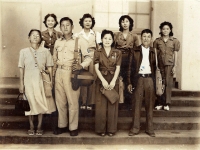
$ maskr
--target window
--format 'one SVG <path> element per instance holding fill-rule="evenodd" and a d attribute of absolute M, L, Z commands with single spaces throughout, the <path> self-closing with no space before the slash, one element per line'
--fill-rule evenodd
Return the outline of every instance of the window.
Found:
<path fill-rule="evenodd" d="M 94 3 L 94 15 L 96 22 L 95 28 L 99 30 L 108 29 L 115 31 L 118 31 L 119 27 L 119 26 L 118 22 L 120 17 L 123 15 L 129 15 L 134 21 L 134 31 L 140 33 L 142 29 L 146 28 L 150 28 L 150 20 L 151 12 L 150 10 L 151 4 L 150 0 L 146 0 L 142 1 L 138 0 L 139 1 L 125 0 L 115 0 L 117 1 L 111 0 L 95 0 Z"/>

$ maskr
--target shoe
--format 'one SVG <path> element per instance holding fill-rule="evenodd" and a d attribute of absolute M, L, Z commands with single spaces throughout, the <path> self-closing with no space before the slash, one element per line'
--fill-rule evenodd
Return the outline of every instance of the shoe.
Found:
<path fill-rule="evenodd" d="M 40 135 L 39 136 L 43 135 L 43 130 L 36 130 L 36 135 Z"/>
<path fill-rule="evenodd" d="M 35 135 L 35 131 L 33 130 L 28 130 L 28 135 L 33 136 L 31 135 Z"/>
<path fill-rule="evenodd" d="M 84 109 L 86 109 L 86 107 L 87 106 L 83 105 L 79 108 Z"/>
<path fill-rule="evenodd" d="M 66 126 L 65 128 L 61 128 L 57 127 L 53 132 L 53 134 L 58 135 L 68 131 L 68 128 Z"/>
<path fill-rule="evenodd" d="M 114 134 L 115 133 L 108 132 L 108 136 L 112 137 Z"/>
<path fill-rule="evenodd" d="M 70 136 L 78 136 L 78 129 L 70 131 Z"/>
<path fill-rule="evenodd" d="M 153 132 L 154 133 L 144 132 L 147 134 L 152 137 L 155 137 L 155 133 Z"/>
<path fill-rule="evenodd" d="M 162 110 L 163 108 L 163 106 L 161 105 L 159 105 L 155 107 L 155 110 Z"/>
<path fill-rule="evenodd" d="M 131 136 L 133 136 L 138 134 L 140 133 L 135 133 L 131 131 L 130 130 L 128 135 Z"/>
<path fill-rule="evenodd" d="M 92 110 L 92 107 L 91 106 L 87 106 L 87 110 Z"/>
<path fill-rule="evenodd" d="M 103 137 L 105 136 L 105 133 L 99 133 L 97 134 Z"/>
<path fill-rule="evenodd" d="M 165 107 L 164 105 L 164 110 L 169 111 L 169 106 L 167 104 Z"/>

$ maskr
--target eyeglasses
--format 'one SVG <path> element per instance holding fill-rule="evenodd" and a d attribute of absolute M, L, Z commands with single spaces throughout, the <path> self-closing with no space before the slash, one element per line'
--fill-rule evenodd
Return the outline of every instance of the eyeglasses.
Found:
<path fill-rule="evenodd" d="M 31 36 L 34 37 L 39 38 L 41 36 L 32 34 Z"/>

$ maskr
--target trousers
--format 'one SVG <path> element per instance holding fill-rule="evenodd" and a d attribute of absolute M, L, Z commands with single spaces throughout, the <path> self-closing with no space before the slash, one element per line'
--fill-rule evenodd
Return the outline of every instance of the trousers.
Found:
<path fill-rule="evenodd" d="M 72 88 L 71 81 L 71 76 L 72 70 L 70 69 L 67 70 L 61 69 L 58 68 L 56 72 L 55 81 L 55 93 L 56 103 L 58 111 L 58 127 L 61 128 L 67 127 L 69 124 L 69 129 L 70 131 L 75 130 L 78 128 L 79 107 L 79 104 L 80 88 L 76 91 L 75 92 Z M 68 114 L 69 111 L 69 115 Z M 67 117 L 69 116 L 69 118 Z"/>
<path fill-rule="evenodd" d="M 132 97 L 133 103 L 134 104 L 133 107 L 134 107 L 133 110 L 134 115 L 133 116 L 133 124 L 131 130 L 134 133 L 139 133 L 140 129 L 140 124 L 141 110 L 143 98 L 144 98 L 145 103 L 146 117 L 146 132 L 150 133 L 154 133 L 153 122 L 153 110 L 155 99 L 155 91 L 153 81 L 154 80 L 150 77 L 146 78 L 140 77 L 138 80 L 136 88 L 134 89 L 133 98 Z"/>

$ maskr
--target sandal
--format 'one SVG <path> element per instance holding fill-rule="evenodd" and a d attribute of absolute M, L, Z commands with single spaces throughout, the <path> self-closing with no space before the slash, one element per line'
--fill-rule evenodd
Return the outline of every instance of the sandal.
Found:
<path fill-rule="evenodd" d="M 33 130 L 28 130 L 28 135 L 31 135 L 29 136 L 34 135 L 35 135 L 35 131 Z"/>
<path fill-rule="evenodd" d="M 43 130 L 36 130 L 36 135 L 43 135 Z"/>

